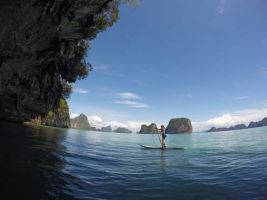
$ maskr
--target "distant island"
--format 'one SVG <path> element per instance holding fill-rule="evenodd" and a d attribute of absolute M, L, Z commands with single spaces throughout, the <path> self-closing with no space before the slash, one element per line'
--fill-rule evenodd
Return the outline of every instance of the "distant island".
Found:
<path fill-rule="evenodd" d="M 219 128 L 213 127 L 206 131 L 207 132 L 217 132 L 226 131 L 237 130 L 253 128 L 267 126 L 267 117 L 261 120 L 262 121 L 254 122 L 250 122 L 248 126 L 247 126 L 244 124 L 240 124 L 233 126 L 226 128 L 228 127 L 223 127 Z"/>
<path fill-rule="evenodd" d="M 98 131 L 105 132 L 126 133 L 132 133 L 132 131 L 124 127 L 117 127 L 116 129 L 112 130 L 111 126 L 109 126 L 103 127 L 99 129 L 91 126 L 86 115 L 84 114 L 80 114 L 80 115 L 74 118 L 70 119 L 70 128 L 85 130 Z M 193 129 L 190 119 L 186 118 L 175 118 L 170 120 L 168 125 L 166 128 L 165 132 L 168 134 L 175 134 L 192 133 Z M 158 132 L 158 128 L 156 124 L 154 123 L 149 124 L 151 125 L 144 125 L 146 124 L 141 125 L 141 128 L 139 132 L 136 133 L 143 134 L 157 134 Z"/>
<path fill-rule="evenodd" d="M 132 133 L 132 131 L 131 131 L 126 128 L 122 127 L 118 127 L 118 128 L 113 131 L 113 132 L 118 133 Z"/>
<path fill-rule="evenodd" d="M 166 134 L 177 134 L 192 133 L 193 129 L 190 119 L 186 118 L 175 118 L 170 120 L 168 125 L 165 130 Z M 149 125 L 148 126 L 144 124 L 142 125 L 140 130 L 139 133 L 142 134 L 153 134 L 158 133 L 157 125 L 154 123 L 153 123 Z"/>
<path fill-rule="evenodd" d="M 112 130 L 111 126 L 105 126 L 107 127 L 103 127 L 99 130 L 102 132 L 112 132 Z"/>
<path fill-rule="evenodd" d="M 78 116 L 74 118 L 70 119 L 70 128 L 84 130 L 95 131 L 108 132 L 125 133 L 131 133 L 133 132 L 123 127 L 119 127 L 113 131 L 111 127 L 112 126 L 109 126 L 103 127 L 99 129 L 95 127 L 91 126 L 86 115 L 82 113 Z"/>
<path fill-rule="evenodd" d="M 95 127 L 93 127 L 89 124 L 87 116 L 83 114 L 80 114 L 80 115 L 72 119 L 70 119 L 70 128 L 85 130 L 100 131 L 100 130 Z"/>

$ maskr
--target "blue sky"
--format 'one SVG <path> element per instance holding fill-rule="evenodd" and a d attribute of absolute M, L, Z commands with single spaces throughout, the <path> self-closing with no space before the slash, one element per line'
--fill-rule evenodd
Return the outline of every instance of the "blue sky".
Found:
<path fill-rule="evenodd" d="M 137 8 L 121 6 L 120 20 L 112 27 L 102 33 L 91 43 L 91 47 L 87 55 L 87 60 L 94 65 L 94 70 L 87 78 L 74 84 L 74 91 L 69 100 L 70 111 L 73 116 L 84 112 L 88 117 L 91 124 L 98 127 L 105 125 L 124 126 L 134 130 L 139 130 L 140 124 L 154 122 L 167 125 L 169 119 L 176 117 L 186 117 L 190 118 L 196 131 L 207 129 L 211 126 L 227 126 L 239 123 L 247 123 L 267 116 L 267 95 L 266 91 L 267 77 L 267 2 L 263 0 L 200 0 L 164 0 L 143 0 Z"/>

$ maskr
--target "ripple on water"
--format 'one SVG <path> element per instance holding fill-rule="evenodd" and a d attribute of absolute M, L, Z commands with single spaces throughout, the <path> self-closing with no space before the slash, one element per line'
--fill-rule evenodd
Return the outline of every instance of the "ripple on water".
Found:
<path fill-rule="evenodd" d="M 149 150 L 142 149 L 138 144 L 158 145 L 158 138 L 154 135 L 125 134 L 90 132 L 71 130 L 31 127 L 15 128 L 11 125 L 5 127 L 6 132 L 1 132 L 0 157 L 2 162 L 1 169 L 1 183 L 6 183 L 5 190 L 1 194 L 12 194 L 16 197 L 24 197 L 22 191 L 26 192 L 39 191 L 31 195 L 39 199 L 154 199 L 213 199 L 241 200 L 246 199 L 267 199 L 267 128 L 250 130 L 215 133 L 203 133 L 188 135 L 169 135 L 166 141 L 168 146 L 183 146 L 188 148 L 183 151 L 171 151 Z M 31 172 L 30 178 L 21 180 L 24 174 Z M 10 192 L 10 188 L 21 188 L 16 190 L 19 195 Z M 31 191 L 25 186 L 30 186 Z M 38 186 L 34 180 L 38 180 Z M 15 145 L 16 151 L 12 149 Z M 17 130 L 22 130 L 19 134 Z M 10 180 L 9 182 L 2 180 Z"/>

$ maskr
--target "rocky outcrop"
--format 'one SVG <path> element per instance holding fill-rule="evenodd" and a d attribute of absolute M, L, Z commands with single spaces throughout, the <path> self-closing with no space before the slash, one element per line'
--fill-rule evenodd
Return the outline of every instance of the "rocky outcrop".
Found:
<path fill-rule="evenodd" d="M 99 130 L 102 132 L 112 132 L 112 130 L 111 126 L 105 126 L 107 127 L 103 127 Z"/>
<path fill-rule="evenodd" d="M 267 117 L 261 120 L 262 121 L 254 122 L 250 122 L 248 126 L 244 125 L 246 124 L 241 124 L 229 127 L 229 128 L 224 127 L 220 128 L 213 127 L 205 132 L 218 132 L 223 131 L 238 130 L 250 128 L 255 128 L 260 127 L 267 126 Z"/>
<path fill-rule="evenodd" d="M 224 127 L 220 128 L 213 127 L 210 129 L 205 132 L 218 132 L 225 131 L 238 130 L 245 129 L 248 127 L 244 124 L 240 124 L 238 125 L 232 126 L 228 128 Z"/>
<path fill-rule="evenodd" d="M 79 0 L 75 1 L 63 0 L 29 0 L 25 1 L 17 0 L 1 0 L 0 5 L 0 94 L 0 119 L 15 121 L 26 121 L 39 115 L 44 116 L 51 110 L 56 108 L 64 92 L 62 84 L 63 81 L 71 83 L 86 76 L 90 70 L 90 65 L 87 65 L 83 59 L 89 45 L 89 41 L 95 38 L 98 33 L 110 26 L 118 19 L 118 1 L 106 0 Z"/>
<path fill-rule="evenodd" d="M 267 117 L 261 120 L 262 121 L 254 122 L 250 122 L 250 125 L 249 123 L 248 128 L 252 128 L 259 127 L 267 126 Z"/>
<path fill-rule="evenodd" d="M 86 130 L 91 130 L 91 127 L 88 121 L 88 119 L 86 115 L 82 114 L 78 115 L 80 116 L 74 118 L 70 120 L 71 128 Z"/>
<path fill-rule="evenodd" d="M 113 131 L 113 132 L 120 133 L 131 133 L 133 132 L 127 129 L 122 127 L 118 127 L 118 128 Z"/>
<path fill-rule="evenodd" d="M 151 125 L 146 125 L 144 124 L 142 125 L 140 130 L 139 133 L 142 134 L 154 134 L 158 133 L 158 129 L 156 124 L 154 123 L 149 124 Z"/>
<path fill-rule="evenodd" d="M 42 119 L 42 124 L 49 126 L 65 128 L 68 128 L 70 125 L 70 121 L 69 110 L 68 105 L 65 99 L 61 98 L 59 103 L 59 107 L 55 110 L 53 111 L 49 111 L 46 117 L 43 118 L 45 119 Z"/>
<path fill-rule="evenodd" d="M 185 133 L 192 133 L 193 129 L 192 125 L 190 120 L 186 118 L 174 118 L 176 119 L 171 119 L 165 131 L 168 134 L 174 134 L 178 133 L 176 134 Z"/>

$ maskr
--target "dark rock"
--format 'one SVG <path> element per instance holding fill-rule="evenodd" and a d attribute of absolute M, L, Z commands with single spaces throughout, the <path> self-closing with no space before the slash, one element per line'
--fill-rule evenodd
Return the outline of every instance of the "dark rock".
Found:
<path fill-rule="evenodd" d="M 248 126 L 248 128 L 254 128 L 258 127 L 258 122 L 250 122 Z"/>
<path fill-rule="evenodd" d="M 217 128 L 215 127 L 213 127 L 208 130 L 205 132 L 217 132 Z"/>
<path fill-rule="evenodd" d="M 70 120 L 71 128 L 80 129 L 87 130 L 91 130 L 91 127 L 89 123 L 86 115 L 82 114 L 78 115 L 80 116 L 74 118 Z"/>
<path fill-rule="evenodd" d="M 266 126 L 267 126 L 267 117 L 258 122 L 259 126 L 259 127 Z"/>
<path fill-rule="evenodd" d="M 106 126 L 108 127 L 103 127 L 99 130 L 102 132 L 112 132 L 112 130 L 111 126 Z"/>
<path fill-rule="evenodd" d="M 192 125 L 190 120 L 186 118 L 177 118 L 175 119 L 171 119 L 166 129 L 166 133 L 168 134 L 183 133 L 192 133 L 193 129 Z"/>
<path fill-rule="evenodd" d="M 228 128 L 231 130 L 238 130 L 245 129 L 248 127 L 244 124 L 239 124 L 237 125 L 236 125 L 232 127 Z"/>
<path fill-rule="evenodd" d="M 113 132 L 120 133 L 131 133 L 133 132 L 127 129 L 122 127 L 118 127 L 118 128 L 113 131 Z"/>
<path fill-rule="evenodd" d="M 252 128 L 259 127 L 267 126 L 267 117 L 265 118 L 260 121 L 256 122 L 250 122 L 248 128 Z"/>
<path fill-rule="evenodd" d="M 154 123 L 153 123 L 148 126 L 144 124 L 141 126 L 141 130 L 138 132 L 141 134 L 154 134 L 158 133 L 158 129 L 156 124 Z"/>

